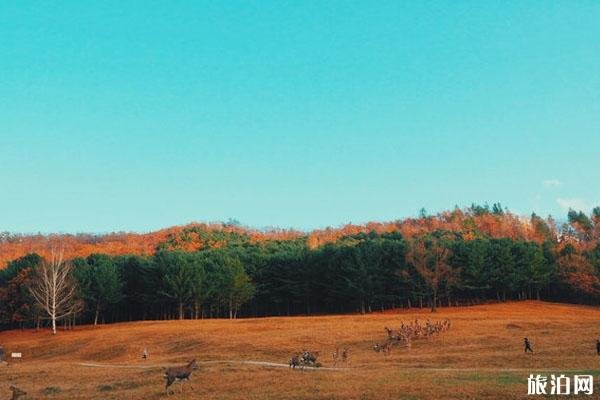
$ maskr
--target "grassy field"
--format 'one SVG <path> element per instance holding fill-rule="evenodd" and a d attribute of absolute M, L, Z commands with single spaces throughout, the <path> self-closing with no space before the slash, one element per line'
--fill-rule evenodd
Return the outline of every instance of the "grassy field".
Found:
<path fill-rule="evenodd" d="M 193 389 L 187 385 L 181 394 L 177 383 L 172 398 L 186 399 L 507 399 L 527 397 L 527 376 L 531 373 L 592 373 L 596 381 L 594 399 L 600 391 L 600 358 L 595 353 L 595 341 L 600 335 L 600 308 L 533 302 L 512 303 L 458 308 L 444 308 L 433 314 L 422 310 L 398 311 L 365 315 L 186 321 L 124 323 L 98 327 L 79 327 L 74 331 L 61 331 L 53 338 L 48 331 L 7 331 L 0 333 L 0 342 L 6 350 L 23 352 L 23 361 L 0 367 L 0 399 L 10 399 L 9 385 L 13 384 L 28 392 L 26 399 L 166 399 L 161 366 L 181 363 L 195 357 L 202 365 L 192 376 Z M 387 338 L 383 326 L 395 326 L 416 318 L 437 320 L 447 318 L 452 320 L 452 330 L 435 339 L 415 341 L 411 350 L 396 348 L 388 358 L 372 351 L 372 345 Z M 324 367 L 332 366 L 331 353 L 335 346 L 349 346 L 352 350 L 349 367 L 338 370 L 292 370 L 287 368 L 239 363 L 244 360 L 286 363 L 291 354 L 304 348 L 319 351 Z M 523 354 L 522 341 L 524 336 L 530 337 L 535 352 L 533 356 Z M 145 361 L 139 358 L 144 347 L 148 348 L 151 357 Z"/>

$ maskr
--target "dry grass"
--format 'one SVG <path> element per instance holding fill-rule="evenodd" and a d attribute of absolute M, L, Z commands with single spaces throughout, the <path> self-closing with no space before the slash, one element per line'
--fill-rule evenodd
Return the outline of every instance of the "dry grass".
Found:
<path fill-rule="evenodd" d="M 0 342 L 9 351 L 21 351 L 25 359 L 8 367 L 0 367 L 0 399 L 9 398 L 8 385 L 14 384 L 29 392 L 29 399 L 165 399 L 161 365 L 183 362 L 193 356 L 201 361 L 218 360 L 250 360 L 286 363 L 291 354 L 304 348 L 320 350 L 324 366 L 331 366 L 331 352 L 336 345 L 352 348 L 350 368 L 339 371 L 302 371 L 237 363 L 204 363 L 192 378 L 193 391 L 189 386 L 170 398 L 185 399 L 505 399 L 526 397 L 526 377 L 533 372 L 552 372 L 573 374 L 577 371 L 591 371 L 600 382 L 600 357 L 595 356 L 595 341 L 600 335 L 600 308 L 531 302 L 524 302 L 464 308 L 440 309 L 437 314 L 416 310 L 367 315 L 219 320 L 124 323 L 95 328 L 84 327 L 52 337 L 48 331 L 12 331 L 0 333 Z M 436 339 L 417 341 L 411 350 L 396 348 L 388 359 L 372 351 L 372 345 L 385 339 L 384 327 L 415 319 L 451 318 L 453 325 L 451 331 Z M 532 356 L 522 354 L 522 341 L 524 336 L 530 337 L 536 354 Z M 124 365 L 135 368 L 107 368 L 85 367 L 81 363 Z M 143 347 L 149 348 L 150 360 L 142 361 L 140 357 Z"/>

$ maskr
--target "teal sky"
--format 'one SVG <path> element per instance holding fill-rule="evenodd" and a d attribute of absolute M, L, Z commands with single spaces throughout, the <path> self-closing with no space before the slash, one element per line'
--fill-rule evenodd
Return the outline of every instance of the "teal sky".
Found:
<path fill-rule="evenodd" d="M 600 3 L 596 1 L 433 2 L 267 1 L 178 2 L 0 2 L 0 232 L 75 232 L 144 231 L 187 222 L 237 219 L 246 225 L 309 228 L 413 216 L 422 206 L 431 212 L 469 204 L 498 201 L 517 213 L 564 216 L 569 206 L 589 211 L 600 199 Z"/>

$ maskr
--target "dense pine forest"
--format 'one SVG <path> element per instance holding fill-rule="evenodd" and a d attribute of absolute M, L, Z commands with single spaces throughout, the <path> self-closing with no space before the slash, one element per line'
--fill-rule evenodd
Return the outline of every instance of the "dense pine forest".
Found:
<path fill-rule="evenodd" d="M 211 318 L 360 312 L 364 313 L 400 307 L 449 307 L 499 301 L 536 299 L 593 304 L 600 303 L 600 206 L 589 216 L 582 212 L 570 211 L 564 224 L 558 224 L 550 217 L 544 219 L 534 214 L 527 218 L 518 217 L 495 204 L 458 209 L 429 216 L 423 209 L 418 217 L 387 223 L 373 223 L 320 230 L 308 233 L 272 229 L 261 231 L 244 228 L 234 221 L 221 224 L 196 224 L 145 234 L 77 235 L 40 235 L 26 236 L 3 234 L 0 238 L 0 256 L 5 266 L 0 272 L 0 324 L 5 328 L 45 326 L 48 317 L 33 294 L 43 265 L 49 262 L 50 251 L 60 251 L 69 269 L 69 284 L 74 290 L 72 307 L 59 322 L 66 327 L 76 324 L 161 319 Z"/>

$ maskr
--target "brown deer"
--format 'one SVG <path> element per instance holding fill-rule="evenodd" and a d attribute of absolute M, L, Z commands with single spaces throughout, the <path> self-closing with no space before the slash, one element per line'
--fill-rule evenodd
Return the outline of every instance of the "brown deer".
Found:
<path fill-rule="evenodd" d="M 348 365 L 349 361 L 350 348 L 344 348 L 342 351 L 342 363 L 343 361 L 345 365 Z"/>
<path fill-rule="evenodd" d="M 393 341 L 389 340 L 383 344 L 376 344 L 373 346 L 373 350 L 378 353 L 381 352 L 387 357 L 390 354 Z"/>
<path fill-rule="evenodd" d="M 333 361 L 333 365 L 336 366 L 340 360 L 347 366 L 348 362 L 350 350 L 349 348 L 341 348 L 343 349 L 336 348 L 334 352 L 332 354 Z"/>
<path fill-rule="evenodd" d="M 385 329 L 388 335 L 388 339 L 391 340 L 400 340 L 400 338 L 402 334 L 400 330 L 394 330 L 387 327 L 383 328 Z"/>
<path fill-rule="evenodd" d="M 293 357 L 289 360 L 289 364 L 290 368 L 296 369 L 295 368 L 300 366 L 300 355 L 299 353 L 292 356 Z"/>
<path fill-rule="evenodd" d="M 341 352 L 339 348 L 337 348 L 332 352 L 333 366 L 336 366 L 340 357 L 341 357 Z"/>
<path fill-rule="evenodd" d="M 189 381 L 192 371 L 198 368 L 198 365 L 195 359 L 193 359 L 185 366 L 170 367 L 166 369 L 164 375 L 166 380 L 166 384 L 165 389 L 169 395 L 169 388 L 175 381 L 179 380 L 181 384 L 181 392 L 183 392 L 183 381 L 185 380 Z M 190 387 L 193 388 L 190 383 Z"/>
<path fill-rule="evenodd" d="M 27 394 L 26 392 L 16 387 L 11 385 L 10 388 L 11 392 L 12 390 L 12 395 L 11 400 L 17 400 L 19 397 L 24 396 Z"/>

